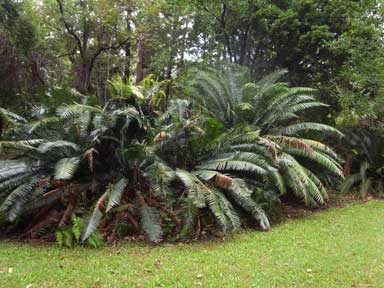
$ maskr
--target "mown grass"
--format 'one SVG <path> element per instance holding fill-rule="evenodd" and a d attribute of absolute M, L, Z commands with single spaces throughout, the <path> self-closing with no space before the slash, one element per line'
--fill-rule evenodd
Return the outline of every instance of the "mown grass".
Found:
<path fill-rule="evenodd" d="M 35 246 L 0 241 L 0 287 L 56 287 L 384 287 L 384 201 L 373 201 L 363 205 L 354 205 L 344 208 L 335 208 L 308 218 L 289 221 L 266 233 L 256 232 L 244 232 L 224 241 L 211 241 L 180 245 L 149 246 L 144 244 L 128 244 L 108 247 L 98 250 L 79 248 L 71 250 L 58 248 L 54 246 Z"/>

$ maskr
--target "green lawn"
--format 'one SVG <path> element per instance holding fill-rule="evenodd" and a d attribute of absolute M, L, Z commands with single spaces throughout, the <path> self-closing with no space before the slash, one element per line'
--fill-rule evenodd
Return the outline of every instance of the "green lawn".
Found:
<path fill-rule="evenodd" d="M 355 205 L 340 209 L 334 209 L 303 219 L 288 221 L 266 233 L 258 232 L 244 232 L 224 241 L 199 242 L 194 244 L 153 246 L 134 244 L 112 246 L 98 250 L 79 248 L 73 250 L 59 249 L 54 246 L 34 246 L 4 242 L 0 242 L 0 287 L 38 287 L 202 287 L 384 287 L 384 201 L 373 201 L 363 205 Z"/>

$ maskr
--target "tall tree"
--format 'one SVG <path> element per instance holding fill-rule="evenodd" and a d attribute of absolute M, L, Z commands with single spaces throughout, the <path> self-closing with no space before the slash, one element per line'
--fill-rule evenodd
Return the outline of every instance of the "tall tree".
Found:
<path fill-rule="evenodd" d="M 121 28 L 123 24 L 124 14 L 119 2 L 116 1 L 112 2 L 104 0 L 91 0 L 71 1 L 56 0 L 57 8 L 59 15 L 58 21 L 62 26 L 56 26 L 58 33 L 66 35 L 66 41 L 67 55 L 72 63 L 77 79 L 76 87 L 79 92 L 85 95 L 89 92 L 91 83 L 91 76 L 96 62 L 101 54 L 107 51 L 119 49 L 128 42 L 129 37 Z"/>

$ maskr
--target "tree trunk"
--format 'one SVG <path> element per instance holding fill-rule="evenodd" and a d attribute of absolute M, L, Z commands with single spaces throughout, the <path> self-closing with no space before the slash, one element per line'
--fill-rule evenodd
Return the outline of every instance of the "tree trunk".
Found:
<path fill-rule="evenodd" d="M 250 26 L 248 23 L 246 30 L 243 34 L 242 36 L 240 50 L 240 54 L 238 64 L 240 65 L 244 65 L 245 63 L 246 53 L 248 41 L 248 35 Z"/>
<path fill-rule="evenodd" d="M 143 80 L 144 76 L 143 72 L 144 58 L 144 48 L 143 41 L 144 40 L 140 39 L 138 41 L 137 51 L 137 55 L 138 59 L 136 70 L 136 85 L 139 85 L 142 80 Z"/>
<path fill-rule="evenodd" d="M 78 81 L 77 85 L 77 89 L 81 94 L 85 95 L 89 92 L 90 82 L 90 78 L 91 70 L 92 70 L 90 66 L 83 62 L 83 63 L 80 64 L 77 73 Z"/>
<path fill-rule="evenodd" d="M 126 84 L 129 80 L 130 75 L 131 55 L 131 45 L 129 40 L 125 46 L 125 56 L 126 60 L 124 72 L 124 81 Z"/>
<path fill-rule="evenodd" d="M 129 39 L 125 45 L 125 58 L 126 60 L 124 72 L 124 81 L 126 84 L 129 80 L 130 75 L 131 77 L 130 65 L 131 67 L 131 41 L 130 43 Z M 131 33 L 132 29 L 131 28 L 129 17 L 130 17 L 131 11 L 130 9 L 127 9 L 127 19 L 126 23 L 127 25 L 126 27 L 128 32 Z"/>

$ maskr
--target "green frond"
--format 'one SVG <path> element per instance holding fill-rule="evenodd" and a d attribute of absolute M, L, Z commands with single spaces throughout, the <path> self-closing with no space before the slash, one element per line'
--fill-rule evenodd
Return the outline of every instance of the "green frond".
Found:
<path fill-rule="evenodd" d="M 340 189 L 341 193 L 345 194 L 350 193 L 353 187 L 358 184 L 362 182 L 363 178 L 364 177 L 360 174 L 362 173 L 356 173 L 348 176 L 346 178 L 342 183 L 340 186 Z"/>
<path fill-rule="evenodd" d="M 57 116 L 64 119 L 71 118 L 77 115 L 81 114 L 85 112 L 91 112 L 96 113 L 103 114 L 103 110 L 100 108 L 92 106 L 80 104 L 76 103 L 77 104 L 63 106 L 58 108 L 56 112 Z"/>
<path fill-rule="evenodd" d="M 280 172 L 276 171 L 273 171 L 268 174 L 272 187 L 273 186 L 277 188 L 277 189 L 280 193 L 282 195 L 286 194 L 286 184 L 283 177 Z"/>
<path fill-rule="evenodd" d="M 190 233 L 191 233 L 194 227 L 197 210 L 197 208 L 194 203 L 192 199 L 188 198 L 186 198 L 183 202 L 182 206 L 183 214 L 182 212 L 183 218 L 182 223 L 182 227 L 178 236 L 182 239 L 187 237 L 186 236 Z"/>
<path fill-rule="evenodd" d="M 169 193 L 169 187 L 171 183 L 175 178 L 176 174 L 174 170 L 168 166 L 162 163 L 158 162 L 148 166 L 145 170 L 145 176 L 150 184 L 151 188 L 156 194 L 161 195 L 167 196 Z"/>
<path fill-rule="evenodd" d="M 328 146 L 320 142 L 314 140 L 308 139 L 304 139 L 300 138 L 300 140 L 308 145 L 314 149 L 318 151 L 328 155 L 335 159 L 335 160 L 339 160 L 339 157 L 335 151 Z"/>
<path fill-rule="evenodd" d="M 249 197 L 252 195 L 253 191 L 249 189 L 246 183 L 243 179 L 238 178 L 234 178 L 231 185 L 228 189 L 239 195 L 240 195 L 243 197 Z"/>
<path fill-rule="evenodd" d="M 203 164 L 197 166 L 198 169 L 212 170 L 223 171 L 227 171 L 250 172 L 254 172 L 260 175 L 264 175 L 268 172 L 265 169 L 257 165 L 250 163 L 246 161 L 238 160 L 232 160 L 228 158 L 226 159 L 217 159 L 203 163 Z"/>
<path fill-rule="evenodd" d="M 198 169 L 208 170 L 227 171 L 234 171 L 253 172 L 260 175 L 265 175 L 269 171 L 277 170 L 269 164 L 262 156 L 251 152 L 234 152 L 232 153 L 226 153 L 218 156 L 218 159 L 209 160 L 197 166 Z"/>
<path fill-rule="evenodd" d="M 142 229 L 148 237 L 148 239 L 152 242 L 157 243 L 162 241 L 163 236 L 163 232 L 161 226 L 159 222 L 159 214 L 157 210 L 153 207 L 150 207 L 146 205 L 145 205 L 140 208 L 141 221 L 141 225 Z"/>
<path fill-rule="evenodd" d="M 194 204 L 199 208 L 204 208 L 206 205 L 205 197 L 204 194 L 208 192 L 209 192 L 209 190 L 198 178 L 198 177 L 189 172 L 185 170 L 179 169 L 176 170 L 176 175 L 181 181 L 184 185 L 188 191 L 188 197 L 193 200 Z"/>
<path fill-rule="evenodd" d="M 279 69 L 271 73 L 259 80 L 256 84 L 260 87 L 264 86 L 268 86 L 275 83 L 285 75 L 288 73 L 288 70 L 284 69 Z"/>
<path fill-rule="evenodd" d="M 278 134 L 281 135 L 293 136 L 299 134 L 297 133 L 312 131 L 327 132 L 336 134 L 340 136 L 344 135 L 338 130 L 328 125 L 317 123 L 307 122 L 304 122 L 300 123 L 294 124 L 284 127 L 278 131 Z"/>
<path fill-rule="evenodd" d="M 213 179 L 218 173 L 217 171 L 207 170 L 198 170 L 193 172 L 193 174 L 197 176 L 203 180 L 205 181 L 209 181 Z"/>
<path fill-rule="evenodd" d="M 37 148 L 32 145 L 34 145 L 39 144 L 32 140 L 24 140 L 22 141 L 0 141 L 0 152 L 4 152 L 4 153 L 12 151 L 19 152 L 24 152 L 37 151 Z"/>
<path fill-rule="evenodd" d="M 93 211 L 91 216 L 87 222 L 86 227 L 83 233 L 82 240 L 82 242 L 86 241 L 95 231 L 100 223 L 101 220 L 103 216 L 103 214 L 101 210 L 105 207 L 105 203 L 108 196 L 108 191 L 103 193 L 103 194 L 98 200 Z"/>
<path fill-rule="evenodd" d="M 286 148 L 285 147 L 284 152 L 289 154 L 293 156 L 300 157 L 303 159 L 309 160 L 325 168 L 326 170 L 343 179 L 344 177 L 343 173 L 342 168 L 339 163 L 337 163 L 334 159 L 327 155 L 317 151 L 314 151 L 314 153 L 308 153 L 305 151 L 300 149 L 290 148 Z"/>
<path fill-rule="evenodd" d="M 66 158 L 60 159 L 57 163 L 56 162 L 54 175 L 55 179 L 60 180 L 67 180 L 71 179 L 76 172 L 79 166 L 80 162 L 80 158 L 78 157 L 72 157 L 70 158 Z"/>
<path fill-rule="evenodd" d="M 50 152 L 55 149 L 69 148 L 73 150 L 74 152 L 78 152 L 80 151 L 80 147 L 76 144 L 72 142 L 61 140 L 57 140 L 59 141 L 50 142 L 46 142 L 41 144 L 38 148 L 39 152 L 43 154 L 46 153 Z"/>
<path fill-rule="evenodd" d="M 263 230 L 267 230 L 270 229 L 270 224 L 268 219 L 265 213 L 261 207 L 249 196 L 246 195 L 250 193 L 248 191 L 244 191 L 244 187 L 240 186 L 236 186 L 236 184 L 226 191 L 229 195 L 241 208 L 252 216 L 258 223 Z"/>
<path fill-rule="evenodd" d="M 21 185 L 27 181 L 34 173 L 31 171 L 32 172 L 27 172 L 18 176 L 15 176 L 7 180 L 0 183 L 0 196 L 2 191 L 8 191 L 13 189 Z"/>
<path fill-rule="evenodd" d="M 103 216 L 103 214 L 100 210 L 100 209 L 96 207 L 93 212 L 86 226 L 86 228 L 82 237 L 82 242 L 86 241 L 91 235 L 93 233 L 94 233 L 100 223 L 101 220 Z"/>
<path fill-rule="evenodd" d="M 319 204 L 323 204 L 326 196 L 319 188 L 314 181 L 318 181 L 317 176 L 316 178 L 308 174 L 309 170 L 303 167 L 292 157 L 286 154 L 285 153 L 284 158 L 280 159 L 281 166 L 284 177 L 289 187 L 293 190 L 295 195 L 303 199 L 304 203 L 307 205 L 316 207 Z"/>
<path fill-rule="evenodd" d="M 239 229 L 241 225 L 239 217 L 235 211 L 231 203 L 230 203 L 222 192 L 216 189 L 211 189 L 210 192 L 205 194 L 206 199 L 209 208 L 212 213 L 215 217 L 224 232 L 228 232 L 233 231 Z"/>
<path fill-rule="evenodd" d="M 53 116 L 51 117 L 45 117 L 35 121 L 31 122 L 29 122 L 26 126 L 28 133 L 32 134 L 35 131 L 41 128 L 44 128 L 54 123 L 56 124 L 62 122 L 62 119 L 58 118 L 60 117 Z"/>
<path fill-rule="evenodd" d="M 28 182 L 23 184 L 19 186 L 11 192 L 1 205 L 0 207 L 0 211 L 5 212 L 9 221 L 12 223 L 23 210 L 24 206 L 30 199 L 34 189 L 36 186 L 38 179 L 37 177 L 32 177 Z"/>
<path fill-rule="evenodd" d="M 114 184 L 110 185 L 108 189 L 108 202 L 106 210 L 107 213 L 114 207 L 120 204 L 121 199 L 125 189 L 128 184 L 128 179 L 124 177 L 118 181 Z"/>
<path fill-rule="evenodd" d="M 260 139 L 260 130 L 256 130 L 256 131 L 247 132 L 243 133 L 240 133 L 230 138 L 230 142 L 232 145 L 239 144 L 253 144 L 257 143 Z"/>
<path fill-rule="evenodd" d="M 30 173 L 33 171 L 29 164 L 16 160 L 3 160 L 1 161 L 0 162 L 0 182 L 2 182 L 12 177 L 14 177 Z"/>
<path fill-rule="evenodd" d="M 314 173 L 307 169 L 305 169 L 305 170 L 309 177 L 312 181 L 317 187 L 321 194 L 323 199 L 328 199 L 328 194 L 326 189 L 321 181 Z"/>
<path fill-rule="evenodd" d="M 26 123 L 27 121 L 24 117 L 20 116 L 19 115 L 8 110 L 0 107 L 0 117 L 2 117 L 5 121 L 6 122 L 10 123 L 13 125 L 15 125 L 21 123 Z"/>

